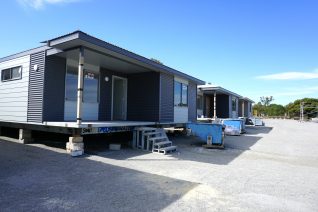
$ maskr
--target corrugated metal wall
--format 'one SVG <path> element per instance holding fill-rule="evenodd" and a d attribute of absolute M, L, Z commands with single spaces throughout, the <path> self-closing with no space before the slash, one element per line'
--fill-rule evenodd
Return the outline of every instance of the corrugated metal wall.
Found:
<path fill-rule="evenodd" d="M 173 122 L 174 120 L 174 92 L 173 94 L 174 88 L 174 76 L 172 75 L 161 73 L 160 76 L 160 122 Z"/>
<path fill-rule="evenodd" d="M 197 118 L 196 102 L 197 94 L 197 85 L 191 82 L 189 82 L 188 89 L 188 120 L 192 122 L 196 122 Z"/>
<path fill-rule="evenodd" d="M 127 78 L 127 75 L 122 73 L 112 71 L 101 67 L 100 70 L 100 96 L 99 115 L 99 121 L 109 121 L 111 120 L 111 116 L 112 92 L 112 76 L 117 76 Z M 109 81 L 105 82 L 105 77 L 108 77 Z"/>
<path fill-rule="evenodd" d="M 43 120 L 42 112 L 43 104 L 43 90 L 44 80 L 45 58 L 45 51 L 44 51 L 33 54 L 31 54 L 30 59 L 30 63 L 29 84 L 28 100 L 27 121 L 30 122 L 36 122 L 41 123 Z M 38 70 L 34 70 L 34 65 L 38 65 Z"/>
<path fill-rule="evenodd" d="M 64 110 L 65 88 L 65 81 L 66 63 L 66 59 L 60 57 L 54 56 L 46 57 L 45 67 L 44 84 L 43 113 L 43 121 L 64 121 Z"/>
<path fill-rule="evenodd" d="M 238 116 L 241 117 L 243 116 L 242 109 L 244 100 L 239 100 L 238 109 Z"/>
<path fill-rule="evenodd" d="M 1 62 L 0 65 L 0 70 L 21 66 L 22 68 L 22 77 L 21 79 L 6 81 L 0 81 L 0 121 L 21 122 L 26 122 L 27 120 L 28 91 L 29 73 L 30 59 L 30 55 L 21 57 Z"/>
<path fill-rule="evenodd" d="M 248 101 L 244 101 L 244 116 L 247 117 L 249 116 L 249 109 L 248 111 L 249 107 L 249 102 Z"/>
<path fill-rule="evenodd" d="M 111 116 L 112 92 L 112 72 L 108 70 L 101 68 L 100 71 L 100 97 L 99 116 L 99 121 L 107 121 L 111 120 Z M 109 77 L 109 81 L 107 82 L 105 81 L 105 77 Z"/>
<path fill-rule="evenodd" d="M 229 95 L 225 95 L 221 94 L 223 95 L 217 95 L 216 103 L 217 117 L 220 118 L 229 118 L 230 106 L 230 104 L 233 102 L 229 102 Z"/>
<path fill-rule="evenodd" d="M 155 122 L 159 121 L 159 93 L 160 73 L 154 72 L 143 72 L 145 73 L 132 74 L 128 76 L 128 92 L 127 115 L 127 119 L 133 121 L 151 121 Z"/>

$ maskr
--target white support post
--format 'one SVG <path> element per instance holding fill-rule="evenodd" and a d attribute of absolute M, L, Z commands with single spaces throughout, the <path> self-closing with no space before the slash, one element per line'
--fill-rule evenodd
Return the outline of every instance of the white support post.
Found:
<path fill-rule="evenodd" d="M 83 88 L 83 81 L 84 63 L 84 48 L 82 47 L 80 47 L 79 53 L 79 57 L 78 74 L 78 81 L 77 98 L 77 125 L 81 125 L 82 121 L 82 106 Z"/>
<path fill-rule="evenodd" d="M 136 149 L 137 143 L 138 133 L 137 129 L 134 129 L 133 131 L 133 135 L 132 148 L 135 149 Z"/>
<path fill-rule="evenodd" d="M 245 103 L 243 99 L 242 104 L 242 117 L 245 117 Z"/>
<path fill-rule="evenodd" d="M 304 102 L 301 102 L 300 105 L 300 121 L 303 122 L 304 120 Z"/>
<path fill-rule="evenodd" d="M 217 118 L 216 113 L 216 92 L 214 92 L 214 106 L 213 104 L 214 108 L 214 112 L 213 115 L 214 117 L 212 118 L 216 119 Z"/>

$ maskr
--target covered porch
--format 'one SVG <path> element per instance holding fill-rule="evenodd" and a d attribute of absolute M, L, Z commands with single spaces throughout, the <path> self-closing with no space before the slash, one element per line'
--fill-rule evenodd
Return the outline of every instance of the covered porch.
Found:
<path fill-rule="evenodd" d="M 135 54 L 129 55 L 123 54 L 124 50 L 102 41 L 87 37 L 94 40 L 78 39 L 72 39 L 66 42 L 63 38 L 57 38 L 47 42 L 53 48 L 47 51 L 47 74 L 44 97 L 43 122 L 52 124 L 73 125 L 81 126 L 85 123 L 118 123 L 118 121 L 137 122 L 156 122 L 163 121 L 172 122 L 173 118 L 162 120 L 160 116 L 160 95 L 161 71 L 156 62 L 146 63 L 147 59 L 140 56 L 137 59 Z M 173 101 L 173 91 L 171 88 L 171 101 Z M 120 53 L 114 50 L 123 50 Z M 100 42 L 95 44 L 93 41 Z M 171 77 L 173 81 L 173 75 Z"/>
<path fill-rule="evenodd" d="M 254 103 L 254 101 L 248 98 L 244 97 L 239 99 L 238 112 L 239 117 L 251 117 L 252 115 L 252 103 Z"/>
<path fill-rule="evenodd" d="M 236 94 L 219 86 L 205 85 L 203 86 L 198 86 L 198 104 L 197 102 L 198 108 L 198 117 L 210 118 L 214 119 L 219 118 L 238 118 L 238 105 L 239 95 Z"/>

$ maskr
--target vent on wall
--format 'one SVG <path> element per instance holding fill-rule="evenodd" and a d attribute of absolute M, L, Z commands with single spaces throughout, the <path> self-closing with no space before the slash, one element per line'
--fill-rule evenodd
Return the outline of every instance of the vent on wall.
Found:
<path fill-rule="evenodd" d="M 45 51 L 44 51 L 33 54 L 31 54 L 30 59 L 29 85 L 28 99 L 27 120 L 29 122 L 34 122 L 41 123 L 43 119 L 42 117 L 43 97 L 44 78 L 45 56 Z M 38 67 L 35 69 L 36 65 Z"/>

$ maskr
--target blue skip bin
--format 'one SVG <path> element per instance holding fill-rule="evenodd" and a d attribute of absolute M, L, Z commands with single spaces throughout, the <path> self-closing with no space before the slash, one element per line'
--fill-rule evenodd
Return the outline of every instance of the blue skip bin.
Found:
<path fill-rule="evenodd" d="M 197 136 L 203 140 L 205 143 L 207 140 L 208 136 L 212 136 L 212 145 L 221 145 L 223 144 L 222 129 L 222 125 L 220 124 L 202 123 L 189 123 L 188 125 L 187 123 L 187 128 L 191 129 L 191 133 L 196 136 Z"/>
<path fill-rule="evenodd" d="M 245 131 L 245 124 L 243 119 L 225 119 L 222 121 L 225 126 L 228 126 L 235 129 L 240 133 L 244 133 Z"/>

